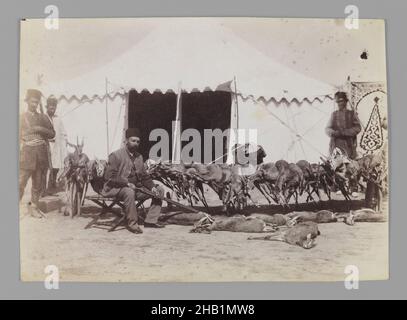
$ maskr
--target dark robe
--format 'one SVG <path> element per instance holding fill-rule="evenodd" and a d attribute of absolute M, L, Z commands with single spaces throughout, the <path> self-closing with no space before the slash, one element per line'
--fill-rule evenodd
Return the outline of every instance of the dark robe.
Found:
<path fill-rule="evenodd" d="M 330 155 L 337 146 L 343 151 L 352 159 L 356 159 L 357 134 L 361 131 L 361 127 L 360 122 L 357 116 L 353 110 L 344 109 L 346 110 L 338 110 L 333 112 L 329 121 L 327 125 L 326 130 L 327 135 L 331 138 L 329 147 Z"/>

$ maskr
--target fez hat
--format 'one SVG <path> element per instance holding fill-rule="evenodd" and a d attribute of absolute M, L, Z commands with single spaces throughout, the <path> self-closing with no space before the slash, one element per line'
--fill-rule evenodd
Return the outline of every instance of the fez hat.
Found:
<path fill-rule="evenodd" d="M 346 92 L 343 92 L 339 91 L 337 92 L 336 92 L 334 96 L 336 98 L 334 99 L 338 99 L 342 98 L 346 100 L 348 100 Z"/>
<path fill-rule="evenodd" d="M 53 95 L 52 95 L 48 97 L 47 100 L 46 105 L 49 106 L 57 106 L 58 101 L 56 97 Z"/>
<path fill-rule="evenodd" d="M 127 129 L 125 134 L 126 138 L 133 137 L 141 137 L 141 133 L 139 129 L 137 128 L 129 128 Z"/>
<path fill-rule="evenodd" d="M 26 100 L 30 99 L 31 98 L 35 98 L 39 100 L 41 99 L 42 94 L 39 90 L 33 89 L 28 89 L 26 93 Z"/>

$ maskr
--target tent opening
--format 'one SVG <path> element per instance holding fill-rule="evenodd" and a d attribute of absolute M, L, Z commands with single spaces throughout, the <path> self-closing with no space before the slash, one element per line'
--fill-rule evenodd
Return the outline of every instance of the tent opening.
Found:
<path fill-rule="evenodd" d="M 182 93 L 182 113 L 181 120 L 182 131 L 191 128 L 199 131 L 201 139 L 201 151 L 200 162 L 204 163 L 208 161 L 204 157 L 205 138 L 204 133 L 204 129 L 219 129 L 223 131 L 230 128 L 231 108 L 232 98 L 230 92 L 216 91 L 208 91 L 204 92 Z M 224 155 L 223 162 L 226 162 L 227 147 L 227 140 L 225 136 L 223 139 L 223 151 L 221 155 Z M 212 138 L 212 156 L 210 162 L 215 160 L 220 156 L 215 153 L 215 139 Z M 189 142 L 185 140 L 180 147 L 184 147 Z M 189 154 L 189 156 L 196 158 L 193 154 Z M 209 145 L 207 141 L 205 145 Z"/>
<path fill-rule="evenodd" d="M 138 92 L 134 90 L 129 91 L 128 122 L 128 127 L 138 127 L 141 132 L 141 141 L 140 152 L 143 156 L 144 159 L 148 159 L 150 148 L 158 142 L 149 140 L 150 132 L 155 129 L 160 128 L 165 130 L 169 136 L 169 154 L 170 158 L 172 153 L 172 121 L 174 121 L 176 116 L 176 94 L 172 93 L 162 93 L 156 92 L 152 94 L 146 91 Z M 162 160 L 172 160 L 170 159 L 164 159 Z"/>
<path fill-rule="evenodd" d="M 194 149 L 187 155 L 202 163 L 216 160 L 220 156 L 224 155 L 221 161 L 226 162 L 227 155 L 227 136 L 223 137 L 222 154 L 216 153 L 215 144 L 215 139 L 212 137 L 212 148 L 208 152 L 210 156 L 205 158 L 205 143 L 207 146 L 209 141 L 205 142 L 205 137 L 204 130 L 208 129 L 212 130 L 219 129 L 223 132 L 230 127 L 232 97 L 229 92 L 218 91 L 212 92 L 203 92 L 183 93 L 181 99 L 182 108 L 181 117 L 181 130 L 194 129 L 199 131 L 201 150 Z M 169 141 L 169 157 L 168 159 L 163 155 L 159 155 L 163 160 L 172 160 L 172 151 L 173 143 L 172 138 L 173 122 L 176 118 L 176 113 L 177 95 L 174 93 L 162 93 L 156 92 L 152 94 L 146 91 L 138 92 L 132 89 L 129 93 L 128 126 L 140 128 L 141 134 L 141 141 L 140 152 L 146 160 L 149 156 L 150 148 L 158 142 L 156 141 L 149 141 L 150 132 L 155 129 L 159 128 L 163 129 L 168 133 Z M 181 148 L 188 144 L 192 139 L 190 137 L 190 141 L 182 141 Z M 200 154 L 190 154 L 194 152 L 200 152 Z M 189 160 L 181 159 L 187 162 Z"/>

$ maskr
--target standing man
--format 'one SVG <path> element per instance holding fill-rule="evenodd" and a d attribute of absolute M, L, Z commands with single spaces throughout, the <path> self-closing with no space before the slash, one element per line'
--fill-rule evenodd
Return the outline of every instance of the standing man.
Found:
<path fill-rule="evenodd" d="M 138 187 L 144 187 L 150 190 L 157 195 L 163 197 L 164 191 L 161 187 L 155 185 L 145 169 L 142 155 L 138 151 L 140 143 L 140 131 L 136 128 L 130 128 L 126 130 L 126 142 L 124 147 L 110 154 L 109 156 L 104 178 L 106 182 L 101 193 L 103 196 L 116 197 L 123 202 L 125 209 L 126 221 L 128 230 L 134 233 L 143 233 L 142 229 L 138 226 L 138 215 L 136 207 L 135 200 L 143 200 L 151 197 L 135 189 Z M 152 202 L 144 223 L 144 227 L 160 228 L 165 227 L 157 222 L 161 211 L 162 200 L 156 198 L 152 198 Z"/>
<path fill-rule="evenodd" d="M 357 135 L 361 130 L 360 122 L 354 111 L 347 109 L 348 98 L 345 92 L 335 92 L 335 100 L 339 109 L 333 112 L 326 128 L 326 134 L 331 138 L 329 147 L 330 155 L 336 146 L 337 147 L 347 154 L 348 158 L 355 159 L 357 155 L 356 151 L 357 141 Z"/>
<path fill-rule="evenodd" d="M 335 148 L 340 148 L 350 159 L 354 159 L 358 156 L 356 150 L 357 144 L 357 136 L 361 129 L 360 121 L 354 111 L 347 109 L 348 98 L 345 92 L 336 92 L 334 97 L 339 109 L 333 112 L 326 128 L 326 133 L 330 138 L 329 151 L 331 155 Z M 350 180 L 350 187 L 353 197 L 357 197 L 357 190 L 358 186 L 356 181 Z M 340 191 L 336 192 L 340 194 Z"/>
<path fill-rule="evenodd" d="M 28 179 L 31 177 L 32 181 L 30 210 L 31 216 L 40 217 L 44 214 L 39 210 L 38 205 L 41 194 L 44 173 L 49 167 L 49 158 L 47 140 L 54 138 L 55 132 L 52 125 L 47 117 L 43 113 L 39 113 L 37 109 L 41 101 L 41 92 L 34 89 L 28 89 L 26 95 L 26 102 L 29 109 L 20 116 L 20 160 L 19 183 L 19 198 L 21 202 Z M 32 212 L 31 208 L 35 209 Z"/>
<path fill-rule="evenodd" d="M 55 194 L 57 190 L 56 179 L 59 170 L 64 168 L 64 160 L 67 154 L 67 150 L 66 148 L 68 141 L 66 132 L 62 120 L 55 114 L 56 112 L 58 101 L 55 96 L 51 96 L 47 99 L 46 110 L 46 114 L 49 120 L 52 124 L 55 131 L 55 138 L 48 140 L 49 144 L 51 159 L 51 166 L 49 172 L 47 189 L 46 193 L 50 195 Z"/>

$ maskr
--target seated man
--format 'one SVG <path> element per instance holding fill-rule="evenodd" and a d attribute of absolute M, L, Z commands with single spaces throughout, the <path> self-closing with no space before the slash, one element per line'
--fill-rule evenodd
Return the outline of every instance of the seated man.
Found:
<path fill-rule="evenodd" d="M 157 185 L 155 185 L 145 169 L 142 155 L 137 151 L 140 144 L 140 131 L 136 128 L 130 128 L 126 130 L 126 145 L 122 148 L 113 152 L 109 155 L 108 161 L 104 177 L 105 181 L 101 195 L 111 197 L 116 197 L 123 202 L 125 209 L 126 221 L 128 230 L 134 233 L 142 233 L 142 229 L 138 226 L 138 217 L 135 200 L 141 200 L 150 198 L 151 197 L 137 190 L 136 187 L 144 187 L 150 190 L 157 195 L 162 197 L 164 193 L 163 189 Z M 165 227 L 157 222 L 160 214 L 162 201 L 153 197 L 150 208 L 144 222 L 144 227 L 160 228 Z"/>

